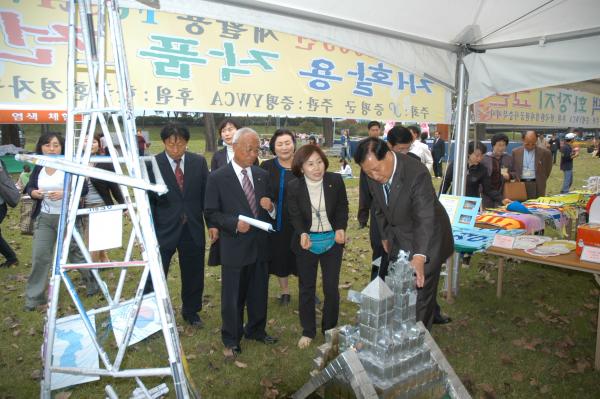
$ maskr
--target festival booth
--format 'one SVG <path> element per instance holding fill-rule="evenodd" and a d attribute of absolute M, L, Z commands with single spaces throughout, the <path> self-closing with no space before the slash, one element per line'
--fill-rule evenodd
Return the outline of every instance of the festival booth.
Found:
<path fill-rule="evenodd" d="M 192 112 L 244 112 L 261 115 L 295 115 L 455 123 L 453 196 L 464 193 L 470 105 L 492 95 L 600 78 L 600 25 L 597 18 L 599 7 L 594 0 L 552 3 L 530 0 L 510 4 L 464 0 L 458 4 L 440 0 L 424 2 L 398 1 L 349 1 L 342 4 L 332 1 L 263 1 L 120 0 L 123 37 L 135 38 L 123 43 L 127 54 L 135 108 Z M 0 11 L 5 34 L 0 56 L 7 65 L 1 72 L 2 109 L 8 110 L 6 123 L 37 121 L 39 113 L 61 114 L 68 100 L 80 105 L 87 103 L 90 87 L 80 83 L 69 100 L 60 62 L 66 58 L 66 22 L 51 20 L 62 9 L 47 1 L 36 5 L 16 3 Z M 413 305 L 408 295 L 402 306 L 389 301 L 389 287 L 379 286 L 363 292 L 369 323 L 379 323 L 379 316 L 395 307 L 405 312 Z M 459 381 L 450 381 L 456 392 L 467 395 Z M 426 334 L 411 330 L 422 345 Z M 392 284 L 405 284 L 409 281 L 400 276 Z M 440 361 L 448 375 L 453 376 L 452 368 Z M 108 91 L 117 85 L 108 78 Z M 79 52 L 84 45 L 75 39 Z M 597 97 L 591 98 L 593 104 L 600 103 Z"/>

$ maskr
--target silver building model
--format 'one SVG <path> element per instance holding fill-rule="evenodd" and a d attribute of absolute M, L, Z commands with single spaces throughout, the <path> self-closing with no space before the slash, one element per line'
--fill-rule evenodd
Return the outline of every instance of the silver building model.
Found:
<path fill-rule="evenodd" d="M 360 293 L 350 293 L 351 299 L 360 304 L 357 326 L 346 325 L 326 332 L 326 343 L 319 348 L 319 356 L 314 360 L 318 371 L 313 371 L 313 378 L 295 394 L 294 398 L 303 398 L 320 388 L 323 397 L 349 398 L 353 397 L 370 398 L 421 398 L 470 397 L 421 323 L 416 323 L 416 288 L 412 269 L 406 253 L 401 252 L 397 261 L 390 265 L 390 271 L 385 281 L 378 277 L 374 280 Z M 357 356 L 347 356 L 352 351 Z M 447 370 L 453 375 L 449 379 Z M 432 355 L 433 348 L 437 353 Z M 443 364 L 439 365 L 438 358 Z"/>

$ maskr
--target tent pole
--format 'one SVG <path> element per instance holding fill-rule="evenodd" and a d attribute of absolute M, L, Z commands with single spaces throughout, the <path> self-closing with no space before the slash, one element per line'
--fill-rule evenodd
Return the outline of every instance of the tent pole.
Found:
<path fill-rule="evenodd" d="M 468 79 L 468 75 L 463 61 L 464 51 L 462 51 L 458 54 L 457 65 L 457 84 L 456 82 L 457 94 L 454 136 L 454 146 L 453 161 L 454 167 L 452 179 L 452 195 L 460 196 L 464 194 L 465 190 L 465 176 L 467 152 L 468 141 L 469 113 L 466 90 Z M 458 253 L 453 254 L 452 261 L 447 263 L 452 266 L 447 268 L 446 290 L 448 302 L 452 302 L 452 296 L 458 294 L 458 278 L 460 267 L 460 257 Z"/>

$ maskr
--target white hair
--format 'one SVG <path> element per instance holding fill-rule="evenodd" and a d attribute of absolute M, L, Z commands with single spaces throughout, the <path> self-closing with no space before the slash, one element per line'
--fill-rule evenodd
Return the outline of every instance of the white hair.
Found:
<path fill-rule="evenodd" d="M 235 133 L 232 140 L 232 143 L 237 143 L 241 137 L 245 135 L 250 134 L 254 135 L 255 137 L 259 139 L 259 136 L 257 132 L 252 129 L 248 127 L 243 127 L 239 129 L 238 129 Z"/>

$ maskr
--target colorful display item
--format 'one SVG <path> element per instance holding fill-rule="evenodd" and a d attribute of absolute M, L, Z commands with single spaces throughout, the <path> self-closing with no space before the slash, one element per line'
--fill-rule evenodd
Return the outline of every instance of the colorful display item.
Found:
<path fill-rule="evenodd" d="M 584 246 L 600 247 L 600 200 L 598 196 L 596 196 L 590 199 L 590 204 L 588 204 L 589 222 L 578 226 L 577 231 L 577 246 L 576 250 L 579 257 L 581 254 Z"/>

